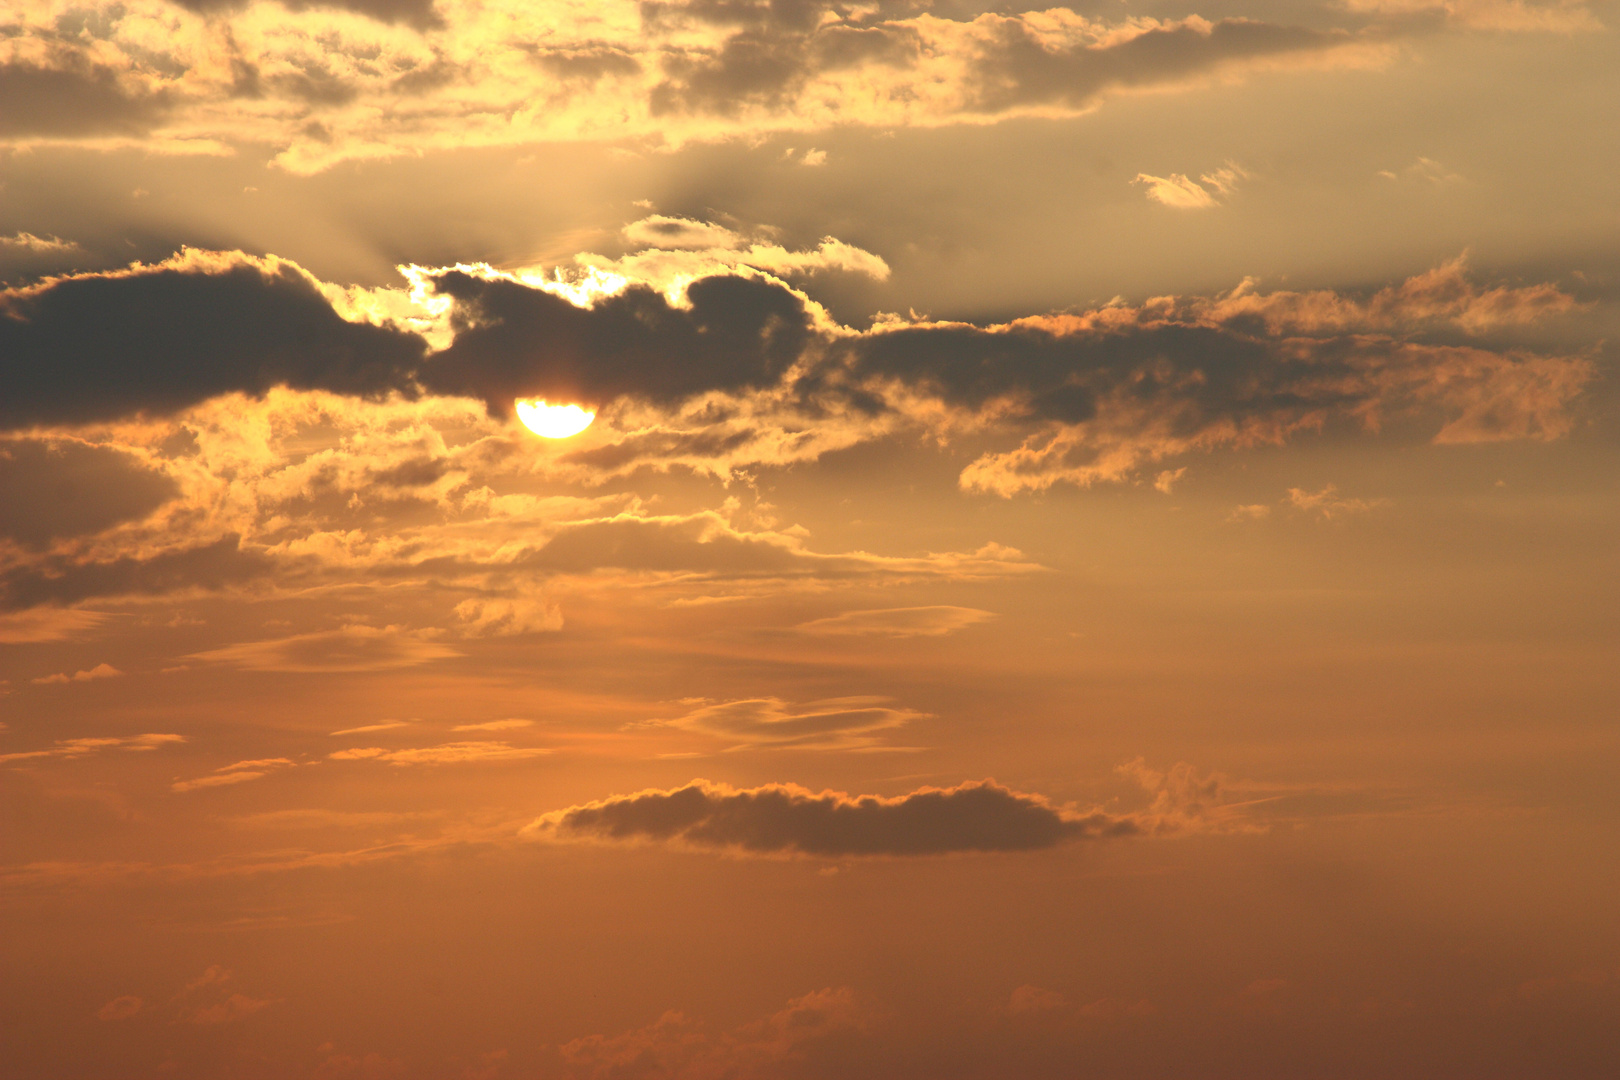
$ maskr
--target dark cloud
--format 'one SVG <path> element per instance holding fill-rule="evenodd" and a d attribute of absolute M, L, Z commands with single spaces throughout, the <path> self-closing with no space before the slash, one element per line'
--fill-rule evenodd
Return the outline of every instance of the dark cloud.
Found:
<path fill-rule="evenodd" d="M 1082 106 L 1107 89 L 1170 82 L 1206 73 L 1227 63 L 1295 52 L 1320 51 L 1347 44 L 1349 35 L 1240 19 L 1225 19 L 1211 25 L 1201 19 L 1163 25 L 1115 42 L 1056 50 L 1045 47 L 1022 21 L 1003 21 L 999 40 L 977 62 L 978 110 L 993 114 L 1022 105 L 1054 103 Z"/>
<path fill-rule="evenodd" d="M 0 291 L 0 430 L 47 424 L 105 421 L 138 413 L 168 414 L 233 390 L 257 396 L 278 385 L 374 397 L 409 387 L 409 374 L 426 348 L 418 336 L 401 331 L 345 321 L 309 279 L 282 263 L 262 268 L 244 263 L 198 268 L 171 265 L 60 279 L 35 288 Z"/>
<path fill-rule="evenodd" d="M 937 855 L 947 853 L 1026 851 L 1050 848 L 1067 841 L 1142 833 L 1145 827 L 1135 819 L 1096 812 L 1076 816 L 1040 796 L 1013 791 L 989 781 L 965 783 L 950 789 L 925 788 L 897 798 L 810 791 L 793 785 L 773 784 L 740 790 L 698 779 L 680 789 L 642 791 L 546 814 L 524 830 L 534 838 L 661 842 L 762 854 L 794 853 L 824 857 Z"/>
<path fill-rule="evenodd" d="M 301 0 L 281 0 L 282 5 L 292 11 L 302 11 L 314 8 L 331 8 L 350 11 L 386 23 L 409 25 L 419 30 L 436 29 L 445 25 L 442 17 L 435 8 L 434 0 L 325 0 L 321 2 L 305 2 Z M 247 7 L 250 0 L 174 0 L 182 7 L 203 14 L 238 10 Z"/>
<path fill-rule="evenodd" d="M 89 598 L 164 594 L 193 589 L 218 590 L 269 576 L 276 567 L 267 555 L 241 549 L 239 536 L 229 535 L 211 543 L 144 558 L 131 556 L 102 562 L 81 562 L 65 558 L 53 558 L 0 573 L 0 610 L 24 609 L 47 603 L 72 604 Z"/>
<path fill-rule="evenodd" d="M 95 533 L 121 522 L 141 518 L 178 493 L 178 486 L 168 477 L 147 467 L 132 455 L 114 449 L 70 441 L 23 440 L 0 441 L 0 535 L 37 549 L 56 537 L 71 537 Z"/>
<path fill-rule="evenodd" d="M 817 338 L 810 315 L 800 298 L 782 286 L 750 278 L 717 275 L 694 282 L 688 290 L 689 309 L 672 307 L 660 292 L 638 284 L 585 310 L 549 293 L 506 280 L 487 280 L 456 271 L 434 278 L 438 291 L 455 299 L 455 341 L 424 366 L 422 384 L 433 391 L 481 397 L 493 415 L 510 416 L 514 399 L 526 395 L 601 404 L 624 395 L 668 402 L 711 390 L 741 390 L 774 385 Z"/>
<path fill-rule="evenodd" d="M 168 100 L 161 95 L 133 93 L 121 85 L 116 72 L 83 59 L 75 51 L 58 54 L 59 65 L 0 64 L 0 138 L 144 134 L 168 109 Z"/>

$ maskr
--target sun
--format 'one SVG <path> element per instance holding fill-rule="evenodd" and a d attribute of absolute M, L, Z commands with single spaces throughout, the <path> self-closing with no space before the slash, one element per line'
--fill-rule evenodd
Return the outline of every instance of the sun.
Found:
<path fill-rule="evenodd" d="M 516 399 L 515 408 L 520 421 L 533 432 L 543 437 L 555 439 L 566 438 L 579 433 L 589 426 L 596 415 L 594 411 L 588 411 L 575 404 L 559 405 L 548 404 L 544 399 Z"/>

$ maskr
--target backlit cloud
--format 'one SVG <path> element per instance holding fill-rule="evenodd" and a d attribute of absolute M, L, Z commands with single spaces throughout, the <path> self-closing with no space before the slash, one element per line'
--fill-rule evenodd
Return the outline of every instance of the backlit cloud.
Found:
<path fill-rule="evenodd" d="M 455 649 L 395 626 L 379 627 L 351 625 L 336 630 L 297 635 L 278 639 L 242 643 L 192 654 L 193 659 L 228 664 L 249 670 L 303 673 L 377 671 L 412 666 L 460 655 Z"/>
<path fill-rule="evenodd" d="M 229 786 L 262 778 L 271 772 L 296 765 L 293 760 L 282 757 L 278 758 L 243 760 L 217 769 L 211 774 L 171 784 L 171 790 L 178 793 L 204 788 Z"/>

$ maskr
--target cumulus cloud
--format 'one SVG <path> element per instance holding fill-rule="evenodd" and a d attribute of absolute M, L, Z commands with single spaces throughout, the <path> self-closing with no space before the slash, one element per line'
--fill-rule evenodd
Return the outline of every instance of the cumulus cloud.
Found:
<path fill-rule="evenodd" d="M 55 758 L 77 758 L 111 749 L 122 749 L 128 751 L 151 751 L 167 745 L 185 743 L 186 737 L 175 734 L 149 733 L 134 736 L 118 737 L 87 737 L 59 740 L 46 749 L 0 755 L 0 763 L 16 761 Z"/>
<path fill-rule="evenodd" d="M 102 1006 L 96 1013 L 97 1018 L 106 1021 L 115 1021 L 127 1019 L 139 1013 L 143 1007 L 143 1002 L 141 998 L 133 995 L 125 995 L 113 999 Z"/>
<path fill-rule="evenodd" d="M 881 734 L 927 715 L 885 704 L 888 699 L 869 697 L 843 697 L 795 705 L 773 697 L 705 704 L 677 718 L 652 722 L 722 739 L 731 744 L 726 749 L 874 750 L 883 746 Z"/>
<path fill-rule="evenodd" d="M 946 605 L 932 605 L 916 607 L 856 610 L 799 624 L 795 629 L 802 633 L 817 636 L 882 636 L 886 637 L 945 636 L 995 617 L 994 613 L 979 609 Z"/>
<path fill-rule="evenodd" d="M 362 625 L 350 625 L 337 629 L 268 640 L 242 643 L 191 654 L 191 659 L 227 664 L 253 671 L 320 673 L 378 671 L 413 666 L 460 655 L 456 649 L 396 626 L 374 627 Z"/>
<path fill-rule="evenodd" d="M 435 746 L 392 750 L 375 747 L 354 748 L 331 753 L 327 756 L 334 760 L 376 760 L 399 766 L 474 763 L 492 761 L 522 760 L 552 754 L 551 748 L 515 747 L 500 741 L 463 741 L 442 744 Z"/>
<path fill-rule="evenodd" d="M 76 671 L 71 675 L 60 673 L 32 679 L 33 683 L 41 685 L 58 684 L 66 684 L 72 682 L 88 682 L 121 676 L 124 672 L 104 662 L 89 669 Z"/>
<path fill-rule="evenodd" d="M 1145 184 L 1147 197 L 1164 205 L 1181 209 L 1199 209 L 1215 206 L 1215 198 L 1196 182 L 1182 174 L 1172 173 L 1166 178 L 1143 173 L 1136 176 L 1132 183 Z"/>

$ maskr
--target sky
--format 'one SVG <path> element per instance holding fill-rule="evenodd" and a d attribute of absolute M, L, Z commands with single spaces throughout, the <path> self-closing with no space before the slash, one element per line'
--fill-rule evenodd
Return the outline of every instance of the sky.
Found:
<path fill-rule="evenodd" d="M 1074 1080 L 1554 1080 L 1620 1074 L 1620 391 L 1620 6 L 1603 0 L 1081 0 L 1069 8 L 947 0 L 11 0 L 0 14 L 0 980 L 0 1076 L 7 1080 Z"/>

